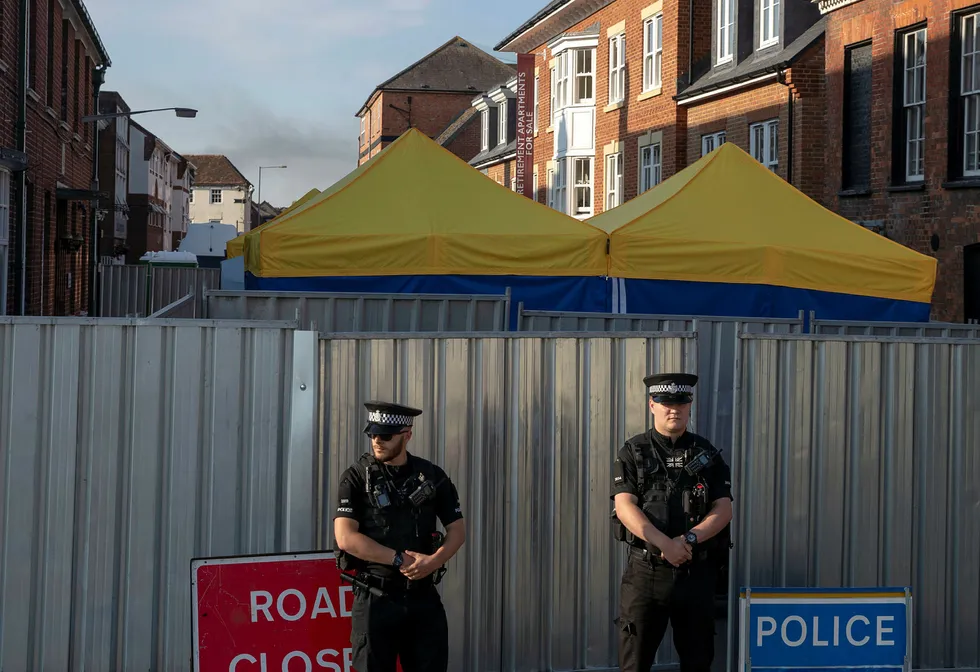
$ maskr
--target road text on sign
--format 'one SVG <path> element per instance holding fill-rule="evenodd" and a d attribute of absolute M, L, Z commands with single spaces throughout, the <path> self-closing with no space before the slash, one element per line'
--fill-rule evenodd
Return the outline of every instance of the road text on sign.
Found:
<path fill-rule="evenodd" d="M 741 669 L 806 669 L 833 667 L 839 670 L 876 668 L 880 670 L 908 670 L 910 646 L 909 631 L 911 600 L 905 589 L 784 589 L 754 588 L 740 596 L 740 629 L 743 634 L 740 657 L 743 661 Z M 749 668 L 743 664 L 747 653 Z"/>
<path fill-rule="evenodd" d="M 354 672 L 350 639 L 354 595 L 350 583 L 342 582 L 333 552 L 265 556 L 248 556 L 214 559 L 201 559 L 192 561 L 192 585 L 194 668 L 196 672 Z"/>

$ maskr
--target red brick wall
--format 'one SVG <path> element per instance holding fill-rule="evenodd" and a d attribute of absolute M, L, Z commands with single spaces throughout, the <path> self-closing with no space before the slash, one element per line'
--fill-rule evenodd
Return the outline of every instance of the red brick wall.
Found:
<path fill-rule="evenodd" d="M 479 114 L 470 119 L 451 141 L 446 145 L 446 149 L 460 158 L 464 161 L 468 162 L 480 152 L 481 146 L 481 120 Z"/>
<path fill-rule="evenodd" d="M 402 93 L 382 92 L 371 106 L 369 114 L 373 116 L 374 123 L 367 126 L 366 131 L 369 137 L 367 147 L 372 146 L 383 137 L 396 138 L 413 126 L 432 138 L 442 133 L 458 115 L 468 109 L 477 93 L 469 94 L 432 93 L 422 92 Z M 479 152 L 480 135 L 478 119 L 475 131 L 467 127 L 452 145 L 459 148 L 457 155 L 467 161 Z M 387 147 L 392 140 L 382 141 L 367 154 L 359 158 L 359 164 L 364 162 Z M 411 126 L 407 113 L 391 108 L 392 105 L 406 111 L 410 110 Z M 364 153 L 368 148 L 362 145 L 359 151 Z M 466 154 L 475 146 L 473 153 Z M 413 102 L 407 102 L 410 96 Z"/>
<path fill-rule="evenodd" d="M 826 145 L 825 181 L 826 199 L 830 206 L 851 220 L 882 220 L 888 237 L 940 261 L 932 313 L 932 319 L 959 321 L 963 319 L 963 246 L 980 241 L 980 188 L 952 189 L 943 187 L 948 178 L 947 142 L 949 135 L 950 11 L 977 5 L 975 1 L 909 0 L 901 3 L 890 0 L 864 0 L 828 14 L 826 50 L 828 138 L 834 139 Z M 892 164 L 892 108 L 895 30 L 924 21 L 928 24 L 927 71 L 925 187 L 922 191 L 890 192 Z M 841 196 L 843 115 L 844 59 L 846 46 L 871 39 L 873 56 L 872 159 L 870 195 Z M 929 242 L 934 234 L 938 236 L 939 250 L 933 251 Z"/>
<path fill-rule="evenodd" d="M 642 90 L 643 23 L 640 12 L 655 0 L 618 0 L 566 31 L 575 33 L 600 22 L 595 64 L 596 150 L 594 177 L 594 210 L 596 214 L 602 213 L 605 199 L 604 164 L 604 147 L 615 140 L 623 141 L 624 179 L 624 199 L 629 200 L 637 195 L 638 179 L 638 136 L 650 131 L 663 131 L 663 180 L 668 178 L 683 167 L 679 162 L 679 154 L 683 155 L 683 118 L 672 98 L 676 93 L 676 81 L 680 71 L 687 71 L 688 30 L 687 25 L 687 3 L 663 3 L 663 44 L 662 89 L 659 95 L 638 100 Z M 535 164 L 538 168 L 542 192 L 546 190 L 546 165 L 554 153 L 554 135 L 546 130 L 550 125 L 550 61 L 552 57 L 542 46 L 534 50 L 539 78 L 539 130 L 534 144 Z M 621 108 L 606 110 L 609 105 L 609 46 L 607 30 L 625 20 L 626 50 L 626 94 Z M 696 15 L 701 16 L 700 8 L 696 4 Z M 547 202 L 546 195 L 542 193 L 541 202 Z M 678 63 L 677 53 L 684 55 Z M 706 10 L 710 18 L 710 4 Z"/>
<path fill-rule="evenodd" d="M 80 61 L 76 69 L 76 34 L 70 23 L 64 23 L 60 3 L 46 0 L 31 0 L 34 4 L 32 29 L 35 40 L 31 53 L 33 91 L 28 94 L 27 130 L 28 180 L 27 229 L 27 314 L 69 314 L 87 310 L 88 288 L 89 202 L 72 201 L 65 204 L 62 231 L 58 230 L 56 219 L 57 207 L 56 190 L 58 182 L 75 189 L 89 189 L 92 177 L 93 126 L 81 124 L 81 117 L 93 110 L 91 71 L 93 62 L 79 41 Z M 8 69 L 0 74 L 0 105 L 10 123 L 0 125 L 3 146 L 15 148 L 14 126 L 17 118 L 18 80 L 19 4 L 4 2 L 0 56 Z M 11 180 L 11 256 L 16 257 L 19 244 L 16 237 L 20 203 L 15 174 Z M 62 126 L 63 37 L 67 37 L 67 113 Z M 15 312 L 17 307 L 15 264 L 11 262 L 7 311 Z M 84 237 L 86 243 L 77 251 L 69 249 L 62 239 L 65 232 Z M 54 9 L 53 29 L 49 40 L 48 6 Z M 53 61 L 49 81 L 48 57 Z M 62 146 L 64 150 L 64 173 L 62 169 Z"/>
<path fill-rule="evenodd" d="M 775 80 L 687 106 L 687 125 L 686 160 L 688 165 L 701 158 L 701 137 L 706 134 L 726 131 L 726 141 L 734 143 L 745 151 L 750 152 L 749 128 L 751 124 L 773 118 L 779 118 L 779 165 L 776 173 L 784 179 L 788 179 L 789 145 L 789 94 L 793 94 L 793 165 L 792 184 L 818 202 L 822 201 L 824 194 L 822 178 L 823 150 L 825 143 L 824 119 L 826 107 L 823 77 L 824 44 L 822 40 L 809 48 L 786 75 L 785 84 Z"/>

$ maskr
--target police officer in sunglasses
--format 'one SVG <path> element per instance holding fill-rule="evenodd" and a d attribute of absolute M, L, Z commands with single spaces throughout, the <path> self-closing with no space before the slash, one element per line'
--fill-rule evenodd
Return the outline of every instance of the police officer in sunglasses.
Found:
<path fill-rule="evenodd" d="M 408 453 L 414 421 L 423 411 L 394 403 L 367 401 L 367 424 L 363 432 L 370 437 L 372 447 L 341 475 L 334 529 L 338 550 L 338 565 L 353 581 L 355 596 L 352 614 L 353 667 L 360 672 L 395 672 L 398 659 L 404 672 L 447 672 L 448 663 L 448 628 L 446 612 L 436 587 L 448 563 L 465 541 L 465 526 L 456 487 L 443 470 L 432 462 Z M 445 535 L 438 531 L 437 520 L 443 524 Z"/>

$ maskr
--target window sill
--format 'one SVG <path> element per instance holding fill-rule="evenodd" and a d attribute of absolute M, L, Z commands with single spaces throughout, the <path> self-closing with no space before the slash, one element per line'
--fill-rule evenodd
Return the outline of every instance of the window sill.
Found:
<path fill-rule="evenodd" d="M 656 87 L 658 88 L 651 89 L 640 94 L 637 98 L 637 102 L 641 102 L 662 95 L 662 87 Z"/>
<path fill-rule="evenodd" d="M 886 191 L 891 193 L 912 192 L 925 191 L 925 183 L 912 183 L 914 184 L 896 185 L 887 187 Z"/>
<path fill-rule="evenodd" d="M 873 192 L 869 189 L 848 189 L 839 191 L 837 195 L 842 198 L 855 197 L 861 197 L 870 196 Z"/>
<path fill-rule="evenodd" d="M 625 101 L 623 100 L 618 101 L 618 102 L 610 104 L 603 108 L 603 112 L 606 113 L 612 112 L 621 109 L 625 106 Z"/>
<path fill-rule="evenodd" d="M 756 50 L 759 52 L 768 50 L 779 46 L 780 42 L 779 37 L 774 39 L 760 44 Z"/>
<path fill-rule="evenodd" d="M 972 177 L 970 178 L 964 178 L 946 181 L 942 185 L 943 188 L 948 190 L 963 189 L 980 189 L 980 177 Z"/>
<path fill-rule="evenodd" d="M 0 73 L 6 73 L 9 69 L 9 67 L 5 61 L 1 60 L 0 61 Z"/>
<path fill-rule="evenodd" d="M 554 128 L 553 126 L 549 126 L 545 131 L 545 132 L 550 134 L 554 133 Z"/>
<path fill-rule="evenodd" d="M 27 92 L 28 97 L 29 97 L 35 102 L 39 103 L 41 99 L 41 95 L 32 88 L 29 88 Z"/>

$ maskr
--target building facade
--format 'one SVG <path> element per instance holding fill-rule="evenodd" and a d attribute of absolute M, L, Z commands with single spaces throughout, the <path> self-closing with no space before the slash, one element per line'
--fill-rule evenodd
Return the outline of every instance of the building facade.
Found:
<path fill-rule="evenodd" d="M 128 198 L 129 216 L 127 263 L 136 263 L 146 252 L 171 251 L 173 230 L 174 179 L 179 158 L 167 144 L 136 121 L 130 120 L 129 124 L 131 149 L 130 156 L 130 173 Z"/>
<path fill-rule="evenodd" d="M 21 12 L 21 2 L 4 2 L 0 22 L 0 102 L 6 123 L 0 124 L 0 297 L 0 313 L 39 315 L 84 315 L 88 309 L 93 239 L 91 234 L 94 194 L 91 190 L 95 169 L 95 125 L 84 119 L 96 109 L 98 91 L 111 61 L 82 0 L 26 0 L 27 12 Z M 22 58 L 27 67 L 19 68 Z"/>
<path fill-rule="evenodd" d="M 171 237 L 169 250 L 178 250 L 181 241 L 187 236 L 191 220 L 190 211 L 190 196 L 196 181 L 196 166 L 186 158 L 174 151 L 172 166 L 173 181 L 171 187 L 171 223 L 170 227 Z"/>
<path fill-rule="evenodd" d="M 823 200 L 822 155 L 813 149 L 822 146 L 825 103 L 823 88 L 823 23 L 810 0 L 693 0 L 684 4 L 654 0 L 554 0 L 497 45 L 497 50 L 534 54 L 534 176 L 538 200 L 582 220 L 623 203 L 652 188 L 724 142 L 733 141 L 813 198 Z M 500 103 L 488 93 L 474 102 L 491 134 L 500 117 L 493 109 Z M 500 163 L 486 168 L 488 176 L 514 168 Z"/>
<path fill-rule="evenodd" d="M 127 244 L 129 212 L 128 202 L 130 161 L 129 126 L 129 117 L 122 116 L 99 121 L 99 173 L 100 191 L 104 194 L 99 203 L 99 260 L 111 263 L 124 263 L 128 249 Z M 132 110 L 116 91 L 102 91 L 99 95 L 99 114 L 128 114 Z"/>
<path fill-rule="evenodd" d="M 358 166 L 376 155 L 410 128 L 416 128 L 438 142 L 465 161 L 469 161 L 476 153 L 480 130 L 470 103 L 475 95 L 512 77 L 516 71 L 513 67 L 457 36 L 376 87 L 356 114 L 360 121 Z"/>
<path fill-rule="evenodd" d="M 253 186 L 225 155 L 188 155 L 186 159 L 196 167 L 195 183 L 190 192 L 189 206 L 191 223 L 221 223 L 235 225 L 240 233 L 248 232 L 252 227 L 254 209 L 252 200 Z"/>
<path fill-rule="evenodd" d="M 957 321 L 980 319 L 980 2 L 959 0 L 901 3 L 890 0 L 821 0 L 817 5 L 826 18 L 827 136 L 838 140 L 827 144 L 825 171 L 826 199 L 834 210 L 906 246 L 938 258 L 939 264 L 932 319 Z"/>

